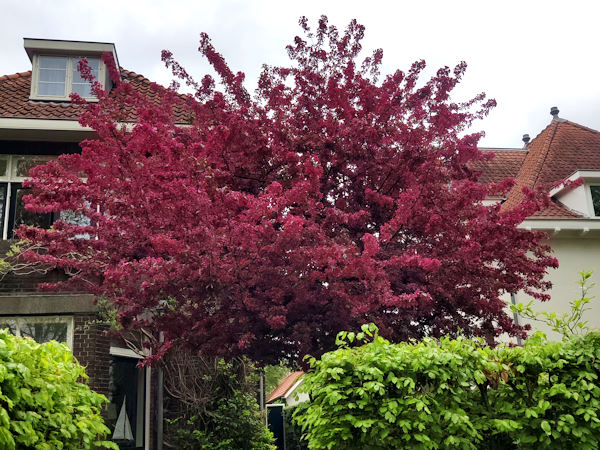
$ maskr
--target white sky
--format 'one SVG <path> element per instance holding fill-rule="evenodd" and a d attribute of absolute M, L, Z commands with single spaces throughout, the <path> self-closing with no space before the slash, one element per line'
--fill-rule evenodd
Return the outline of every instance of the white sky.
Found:
<path fill-rule="evenodd" d="M 160 50 L 167 48 L 199 80 L 209 68 L 196 52 L 199 33 L 205 30 L 212 38 L 215 46 L 225 57 L 233 71 L 244 70 L 249 87 L 253 88 L 262 64 L 278 65 L 287 62 L 285 48 L 300 31 L 296 21 L 305 14 L 314 26 L 320 14 L 327 14 L 330 22 L 343 29 L 352 17 L 366 26 L 365 50 L 384 48 L 383 73 L 389 73 L 398 68 L 406 71 L 414 60 L 426 59 L 430 74 L 439 67 L 465 60 L 469 68 L 460 88 L 456 90 L 455 100 L 463 100 L 478 92 L 484 91 L 499 103 L 488 118 L 476 125 L 487 133 L 480 145 L 495 147 L 522 147 L 521 137 L 525 133 L 535 136 L 551 121 L 550 106 L 559 106 L 561 117 L 600 130 L 600 1 L 533 1 L 529 0 L 477 1 L 442 0 L 436 1 L 326 1 L 214 0 L 140 1 L 0 0 L 0 75 L 30 70 L 30 63 L 23 48 L 22 37 L 115 42 L 121 66 L 167 85 L 171 77 L 160 61 Z"/>

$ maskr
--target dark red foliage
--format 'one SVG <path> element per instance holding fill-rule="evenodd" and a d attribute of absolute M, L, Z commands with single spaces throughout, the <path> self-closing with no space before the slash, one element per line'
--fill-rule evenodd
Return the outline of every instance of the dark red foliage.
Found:
<path fill-rule="evenodd" d="M 180 340 L 207 353 L 227 355 L 245 354 L 262 363 L 320 353 L 331 348 L 337 331 L 356 328 L 360 323 L 375 322 L 385 336 L 395 340 L 458 332 L 494 339 L 500 332 L 521 333 L 504 311 L 501 293 L 523 290 L 543 299 L 545 270 L 556 265 L 539 233 L 516 228 L 539 205 L 531 192 L 524 204 L 508 213 L 481 203 L 487 194 L 507 191 L 510 181 L 497 186 L 480 185 L 468 163 L 484 158 L 476 146 L 481 135 L 465 133 L 473 121 L 486 115 L 495 102 L 482 95 L 466 103 L 454 103 L 449 96 L 467 67 L 441 68 L 429 82 L 418 82 L 426 63 L 417 61 L 407 73 L 399 71 L 379 79 L 380 49 L 359 63 L 363 27 L 353 20 L 342 34 L 323 17 L 313 33 L 302 18 L 305 39 L 298 37 L 289 48 L 290 67 L 265 67 L 253 96 L 243 87 L 243 73 L 234 74 L 204 34 L 199 49 L 221 77 L 222 92 L 208 75 L 198 84 L 164 51 L 163 60 L 197 94 L 184 96 L 156 86 L 162 100 L 155 104 L 122 82 L 109 95 L 96 87 L 99 102 L 90 104 L 80 123 L 95 129 L 100 138 L 83 142 L 81 155 L 67 155 L 32 171 L 33 193 L 27 207 L 37 211 L 72 210 L 91 219 L 88 225 L 57 222 L 53 230 L 21 229 L 19 235 L 48 245 L 47 253 L 26 255 L 62 268 L 72 275 L 67 285 L 53 287 L 82 289 L 114 301 L 124 328 L 164 332 L 165 348 Z M 131 126 L 122 125 L 123 110 L 138 110 L 139 120 Z"/>

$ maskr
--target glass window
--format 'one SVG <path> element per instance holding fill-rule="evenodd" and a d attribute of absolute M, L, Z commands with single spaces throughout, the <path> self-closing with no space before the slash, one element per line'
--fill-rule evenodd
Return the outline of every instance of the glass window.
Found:
<path fill-rule="evenodd" d="M 53 340 L 59 342 L 66 343 L 72 348 L 73 322 L 72 317 L 64 316 L 21 316 L 23 317 L 0 318 L 0 329 L 8 328 L 11 333 L 18 336 L 31 338 L 39 343 L 44 343 Z"/>
<path fill-rule="evenodd" d="M 60 342 L 67 342 L 67 338 L 68 324 L 58 322 L 54 323 L 32 322 L 23 321 L 20 327 L 20 332 L 22 337 L 29 337 L 40 343 L 44 343 L 53 340 Z"/>
<path fill-rule="evenodd" d="M 0 183 L 0 226 L 3 229 L 4 224 L 5 220 L 5 214 L 7 203 L 7 192 L 8 184 L 6 183 Z"/>
<path fill-rule="evenodd" d="M 17 335 L 17 325 L 15 321 L 9 320 L 5 320 L 2 318 L 0 318 L 0 329 L 8 329 L 9 332 L 14 335 Z"/>
<path fill-rule="evenodd" d="M 37 95 L 49 97 L 58 97 L 67 100 L 71 93 L 76 93 L 83 97 L 93 97 L 91 90 L 91 84 L 82 78 L 78 70 L 79 62 L 82 58 L 86 59 L 96 80 L 100 80 L 100 73 L 101 63 L 99 58 L 95 57 L 77 57 L 59 56 L 41 55 L 38 57 L 37 72 Z"/>
<path fill-rule="evenodd" d="M 32 156 L 26 156 L 22 157 L 13 157 L 13 175 L 16 177 L 29 177 L 29 172 L 33 167 L 47 163 L 52 158 L 42 156 L 38 157 Z"/>
<path fill-rule="evenodd" d="M 13 184 L 12 187 L 13 188 L 10 208 L 9 227 L 9 238 L 12 238 L 12 232 L 20 226 L 23 225 L 34 226 L 40 228 L 49 229 L 54 221 L 53 214 L 49 213 L 44 214 L 28 211 L 25 207 L 24 196 L 30 193 L 30 189 L 24 188 L 17 184 Z"/>
<path fill-rule="evenodd" d="M 71 91 L 83 97 L 89 97 L 93 96 L 91 90 L 91 84 L 87 81 L 82 78 L 80 73 L 78 69 L 79 62 L 81 58 L 72 58 L 72 89 Z M 99 65 L 100 61 L 96 58 L 86 58 L 89 65 L 92 70 L 92 74 L 96 80 L 99 78 Z"/>
<path fill-rule="evenodd" d="M 67 58 L 58 56 L 39 56 L 39 67 L 38 94 L 48 96 L 66 96 L 66 90 Z"/>
<path fill-rule="evenodd" d="M 591 193 L 594 212 L 595 217 L 596 216 L 600 216 L 600 186 L 590 186 Z"/>
<path fill-rule="evenodd" d="M 106 424 L 112 431 L 112 440 L 118 443 L 121 449 L 139 449 L 143 447 L 144 420 L 144 396 L 145 392 L 144 379 L 145 370 L 137 367 L 138 360 L 134 359 L 112 356 L 110 364 L 109 403 L 106 414 Z"/>
<path fill-rule="evenodd" d="M 7 173 L 8 165 L 8 159 L 9 159 L 8 155 L 0 155 L 0 177 L 4 177 L 8 175 Z"/>
<path fill-rule="evenodd" d="M 21 182 L 25 180 L 30 174 L 30 170 L 34 167 L 38 165 L 44 164 L 51 160 L 56 158 L 56 156 L 44 155 L 33 156 L 11 155 L 0 155 L 0 225 L 3 232 L 2 239 L 13 239 L 13 230 L 20 225 L 25 225 L 36 226 L 44 228 L 49 228 L 57 218 L 59 214 L 40 214 L 27 211 L 24 206 L 23 197 L 28 194 L 29 190 L 22 188 Z"/>

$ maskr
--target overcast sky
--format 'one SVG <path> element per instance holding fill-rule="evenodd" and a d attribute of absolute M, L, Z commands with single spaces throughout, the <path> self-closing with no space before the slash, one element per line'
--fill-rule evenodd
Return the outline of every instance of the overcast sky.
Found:
<path fill-rule="evenodd" d="M 467 61 L 469 68 L 460 88 L 456 90 L 455 100 L 464 100 L 482 90 L 499 103 L 487 119 L 478 123 L 476 128 L 485 130 L 486 136 L 480 145 L 494 147 L 520 147 L 522 134 L 527 133 L 533 138 L 551 121 L 550 106 L 559 106 L 561 117 L 600 130 L 600 28 L 598 24 L 600 1 L 456 1 L 451 0 L 429 1 L 284 1 L 199 0 L 195 1 L 125 1 L 117 2 L 53 0 L 0 0 L 0 40 L 1 44 L 0 75 L 30 70 L 30 63 L 23 48 L 22 37 L 115 42 L 120 65 L 166 85 L 172 79 L 160 60 L 161 49 L 170 49 L 184 66 L 199 79 L 209 69 L 196 51 L 199 33 L 205 30 L 212 38 L 215 46 L 225 57 L 234 71 L 243 70 L 246 74 L 249 87 L 253 88 L 262 64 L 278 65 L 287 62 L 285 47 L 299 33 L 298 18 L 305 14 L 314 25 L 321 14 L 327 15 L 331 23 L 343 29 L 352 17 L 366 26 L 365 50 L 384 48 L 383 73 L 408 69 L 414 60 L 425 59 L 431 73 L 439 67 Z"/>

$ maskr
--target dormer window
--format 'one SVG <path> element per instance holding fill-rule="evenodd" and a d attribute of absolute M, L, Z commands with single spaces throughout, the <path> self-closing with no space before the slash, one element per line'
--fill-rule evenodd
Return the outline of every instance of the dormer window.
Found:
<path fill-rule="evenodd" d="M 595 216 L 600 217 L 600 185 L 591 185 L 590 188 L 591 195 L 593 208 Z"/>
<path fill-rule="evenodd" d="M 91 68 L 93 76 L 106 90 L 110 90 L 112 84 L 105 66 L 101 59 L 103 53 L 111 54 L 118 69 L 118 61 L 114 44 L 108 43 L 73 41 L 64 41 L 24 38 L 24 47 L 32 63 L 32 78 L 30 98 L 34 100 L 69 101 L 71 92 L 89 100 L 94 100 L 90 83 L 82 79 L 78 69 L 79 61 L 84 57 Z"/>
<path fill-rule="evenodd" d="M 82 78 L 78 70 L 78 64 L 82 57 L 77 57 L 46 55 L 38 55 L 34 59 L 34 72 L 31 97 L 35 99 L 45 99 L 68 100 L 71 93 L 76 93 L 85 98 L 93 98 L 91 90 L 91 84 Z M 85 57 L 88 63 L 96 80 L 103 80 L 103 65 L 98 57 Z"/>

